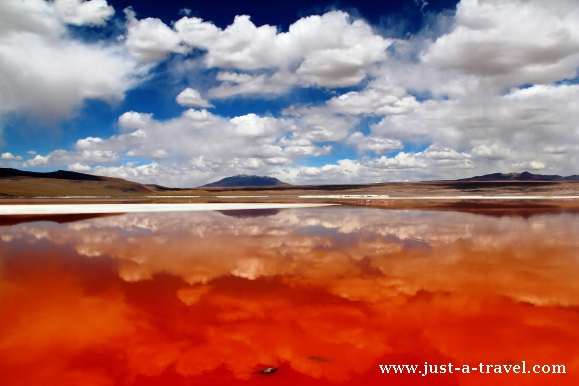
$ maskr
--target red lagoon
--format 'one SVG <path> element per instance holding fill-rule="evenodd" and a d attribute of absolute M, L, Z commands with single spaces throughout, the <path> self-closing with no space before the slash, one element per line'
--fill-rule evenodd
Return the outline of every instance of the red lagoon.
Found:
<path fill-rule="evenodd" d="M 86 218 L 76 221 L 34 221 L 31 217 L 0 229 L 0 384 L 8 386 L 93 385 L 503 385 L 575 385 L 579 383 L 579 239 L 579 215 L 572 213 L 539 213 L 531 210 L 495 213 L 431 212 L 329 207 L 285 210 L 141 214 Z"/>

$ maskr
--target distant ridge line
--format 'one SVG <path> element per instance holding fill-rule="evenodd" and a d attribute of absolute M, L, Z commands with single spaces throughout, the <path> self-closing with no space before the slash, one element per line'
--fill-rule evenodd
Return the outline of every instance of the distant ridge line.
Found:
<path fill-rule="evenodd" d="M 60 170 L 52 172 L 36 172 L 26 171 L 10 168 L 0 168 L 0 178 L 19 177 L 47 178 L 54 179 L 72 180 L 89 181 L 103 181 L 113 177 L 103 177 L 86 174 L 77 172 Z"/>
<path fill-rule="evenodd" d="M 491 181 L 547 181 L 560 182 L 579 181 L 579 175 L 573 175 L 564 177 L 559 175 L 548 175 L 534 174 L 526 171 L 521 173 L 495 173 L 454 180 L 456 181 L 467 182 L 474 181 L 472 182 Z"/>
<path fill-rule="evenodd" d="M 253 188 L 261 190 L 275 187 L 282 190 L 289 189 L 301 189 L 310 190 L 324 186 L 325 190 L 335 190 L 339 188 L 350 189 L 361 187 L 389 184 L 390 182 L 337 184 L 292 185 L 273 177 L 241 174 L 224 178 L 218 181 L 200 186 L 196 188 L 171 188 L 154 184 L 143 184 L 116 177 L 100 176 L 71 171 L 60 170 L 48 172 L 37 172 L 20 170 L 12 168 L 0 168 L 0 180 L 6 188 L 1 192 L 0 196 L 21 195 L 31 195 L 40 196 L 46 194 L 40 188 L 47 187 L 48 180 L 34 188 L 34 194 L 30 184 L 37 179 L 45 179 L 69 181 L 85 181 L 88 185 L 78 185 L 62 186 L 63 191 L 51 193 L 51 195 L 71 195 L 70 188 L 76 187 L 82 190 L 73 195 L 83 195 L 92 194 L 94 189 L 104 188 L 105 191 L 94 194 L 107 195 L 116 190 L 125 193 L 142 191 L 147 192 L 179 191 L 203 188 L 243 188 L 248 189 Z M 437 180 L 419 181 L 424 183 L 433 182 L 456 182 L 460 183 L 473 182 L 579 182 L 579 174 L 567 176 L 534 174 L 526 171 L 521 173 L 495 173 L 453 180 Z M 24 183 L 28 184 L 27 192 L 20 191 L 16 184 Z M 60 186 L 57 181 L 53 181 L 53 190 Z"/>

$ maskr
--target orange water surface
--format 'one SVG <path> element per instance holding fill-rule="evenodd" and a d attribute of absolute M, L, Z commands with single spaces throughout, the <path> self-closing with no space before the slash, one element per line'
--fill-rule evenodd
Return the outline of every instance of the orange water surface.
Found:
<path fill-rule="evenodd" d="M 447 211 L 434 212 L 332 207 L 285 210 L 136 214 L 92 218 L 58 223 L 49 221 L 24 222 L 0 228 L 0 386 L 137 385 L 578 385 L 579 377 L 579 214 L 527 211 L 467 213 Z M 424 363 L 460 368 L 491 364 L 504 368 L 524 362 L 528 373 L 490 373 L 384 374 L 379 365 L 417 364 L 423 372 Z M 533 365 L 565 365 L 565 374 L 536 374 L 529 371 Z"/>

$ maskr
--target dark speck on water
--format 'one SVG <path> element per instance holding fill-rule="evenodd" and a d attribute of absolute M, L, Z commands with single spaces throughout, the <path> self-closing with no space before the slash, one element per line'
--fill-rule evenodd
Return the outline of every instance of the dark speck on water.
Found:
<path fill-rule="evenodd" d="M 322 357 L 315 356 L 311 356 L 307 358 L 308 360 L 320 362 L 331 362 L 327 359 Z"/>

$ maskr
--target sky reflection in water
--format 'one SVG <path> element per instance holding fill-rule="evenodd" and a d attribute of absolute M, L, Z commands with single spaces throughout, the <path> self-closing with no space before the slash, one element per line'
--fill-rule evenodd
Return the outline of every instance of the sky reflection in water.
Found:
<path fill-rule="evenodd" d="M 513 385 L 570 385 L 579 383 L 579 238 L 579 215 L 569 213 L 504 216 L 451 212 L 394 211 L 359 208 L 320 208 L 276 211 L 133 214 L 97 218 L 67 223 L 31 222 L 0 228 L 0 377 L 5 385 L 35 385 L 276 384 Z M 377 364 L 440 364 L 469 365 L 518 363 L 524 360 L 529 364 L 565 364 L 567 374 L 484 374 L 382 375 Z M 272 366 L 279 370 L 265 376 L 258 371 Z"/>

